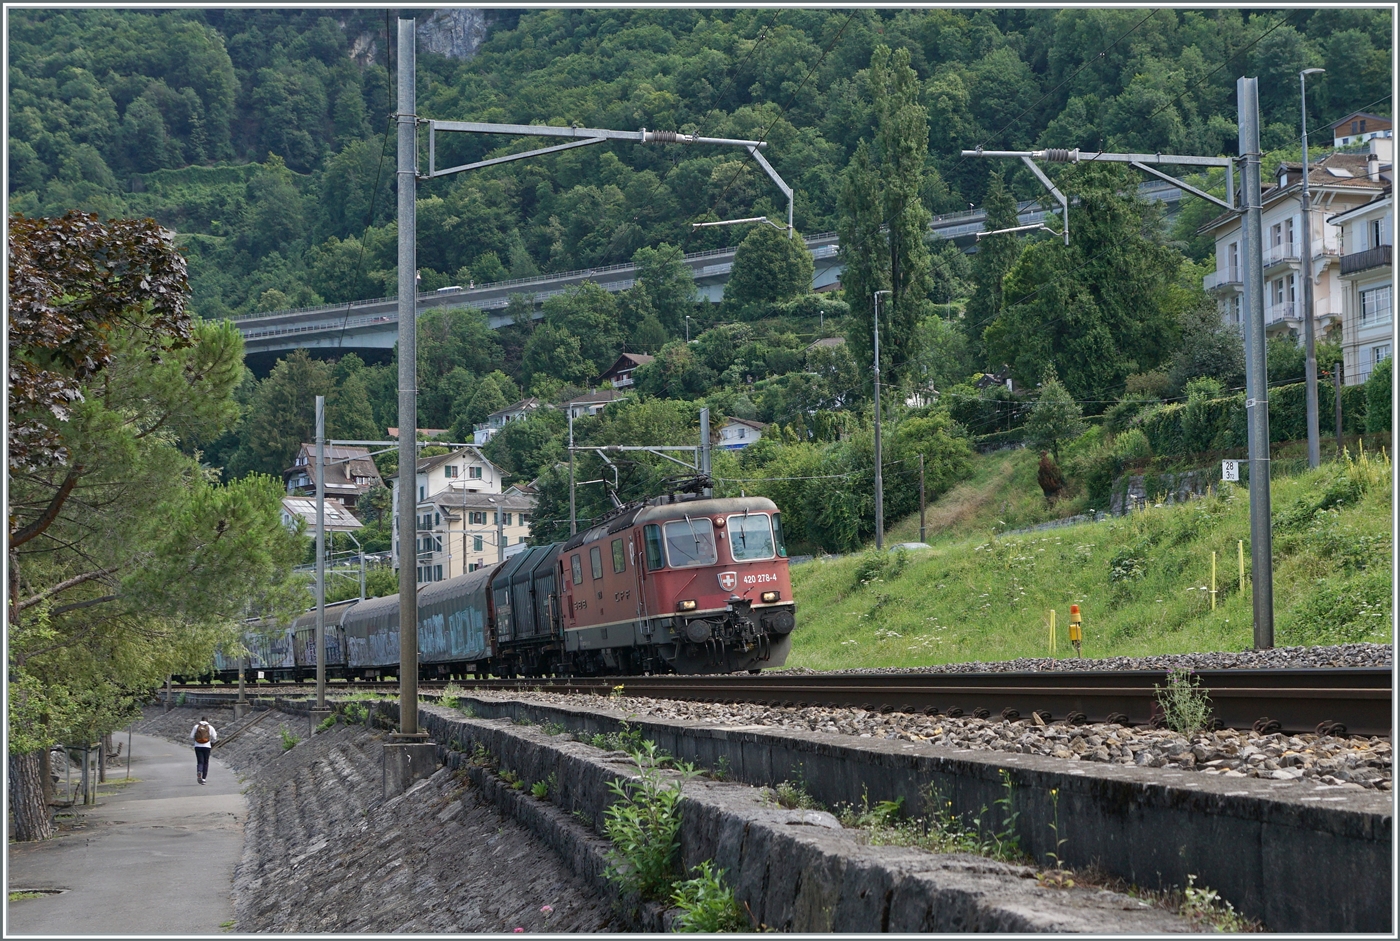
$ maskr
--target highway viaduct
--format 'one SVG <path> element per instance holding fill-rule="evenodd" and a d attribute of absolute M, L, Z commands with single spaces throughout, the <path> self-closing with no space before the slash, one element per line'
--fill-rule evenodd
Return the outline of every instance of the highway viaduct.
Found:
<path fill-rule="evenodd" d="M 245 340 L 245 359 L 256 372 L 264 375 L 279 358 L 300 347 L 314 355 L 330 357 L 353 352 L 370 361 L 387 361 L 397 341 L 397 299 L 388 297 L 247 315 L 233 320 Z M 635 266 L 628 263 L 476 285 L 458 286 L 418 295 L 418 312 L 439 308 L 471 307 L 485 312 L 493 329 L 513 322 L 507 309 L 513 295 L 529 299 L 537 319 L 541 302 L 590 281 L 612 292 L 627 290 L 635 284 Z M 732 269 L 735 247 L 729 247 L 684 255 L 701 297 L 718 303 Z M 969 251 L 983 228 L 985 213 L 980 208 L 934 217 L 931 232 Z M 837 284 L 841 271 L 836 233 L 827 232 L 803 239 L 814 260 L 813 290 Z M 1181 197 L 1181 191 L 1167 184 L 1149 183 L 1140 188 L 1145 198 L 1168 202 L 1170 212 Z M 1050 214 L 1033 200 L 1019 205 L 1018 224 L 1037 223 Z"/>

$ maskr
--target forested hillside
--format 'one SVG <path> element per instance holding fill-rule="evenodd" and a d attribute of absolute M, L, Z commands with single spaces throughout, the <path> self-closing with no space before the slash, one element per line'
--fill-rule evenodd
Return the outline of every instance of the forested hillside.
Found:
<path fill-rule="evenodd" d="M 1221 330 L 1199 288 L 1204 248 L 1189 224 L 1165 235 L 1155 210 L 1130 196 L 1135 175 L 1096 165 L 1061 170 L 1060 183 L 1080 199 L 1071 247 L 1045 236 L 988 238 L 974 257 L 922 237 L 929 214 L 987 206 L 990 228 L 1014 224 L 1015 200 L 1043 192 L 1019 163 L 961 158 L 962 148 L 1072 147 L 1215 154 L 1234 151 L 1236 77 L 1259 75 L 1265 149 L 1277 160 L 1297 145 L 1297 70 L 1325 66 L 1309 83 L 1309 122 L 1316 129 L 1358 107 L 1389 114 L 1391 11 L 1370 9 L 663 10 L 487 10 L 485 39 L 470 57 L 419 51 L 419 115 L 438 119 L 656 129 L 768 141 L 767 157 L 794 188 L 799 231 L 841 231 L 848 297 L 808 294 L 811 260 L 769 227 L 692 229 L 693 222 L 785 213 L 785 200 L 753 162 L 736 149 L 610 143 L 420 184 L 418 248 L 423 290 L 636 260 L 639 285 L 617 295 L 590 286 L 546 303 L 544 322 L 491 331 L 476 311 L 426 314 L 420 331 L 420 423 L 463 439 L 489 412 L 528 394 L 553 402 L 588 387 L 622 349 L 658 356 L 637 373 L 639 397 L 575 429 L 582 442 L 690 443 L 697 409 L 774 423 L 761 446 L 723 462 L 724 488 L 782 493 L 800 545 L 849 549 L 870 533 L 869 293 L 893 290 L 883 328 L 891 422 L 887 503 L 896 513 L 912 507 L 912 461 L 925 455 L 931 494 L 958 481 L 975 438 L 1023 426 L 1033 402 L 969 384 L 972 375 L 1006 366 L 1025 388 L 1051 382 L 1083 413 L 1114 411 L 1115 429 L 1205 377 L 1227 393 L 1239 380 L 1238 336 Z M 150 215 L 174 230 L 189 259 L 193 311 L 207 319 L 395 293 L 391 24 L 382 10 L 233 9 L 223 10 L 10 10 L 9 191 L 12 211 L 45 216 L 80 207 L 113 217 Z M 374 437 L 395 422 L 394 364 L 295 357 L 240 387 L 243 421 L 203 453 L 228 476 L 280 471 L 309 431 L 312 396 L 328 394 L 331 436 Z M 563 426 L 558 413 L 544 410 L 493 440 L 487 452 L 522 480 L 544 473 L 540 537 L 558 531 Z M 680 254 L 744 241 L 724 304 L 697 305 Z M 439 167 L 525 148 L 499 138 L 461 136 L 439 143 Z M 624 499 L 660 485 L 661 467 L 641 463 L 621 469 Z M 585 518 L 611 505 L 597 485 L 580 492 Z M 906 397 L 933 388 L 943 393 L 938 406 L 904 409 Z M 822 336 L 847 338 L 846 345 L 811 345 Z M 442 10 L 420 21 L 422 40 Z"/>

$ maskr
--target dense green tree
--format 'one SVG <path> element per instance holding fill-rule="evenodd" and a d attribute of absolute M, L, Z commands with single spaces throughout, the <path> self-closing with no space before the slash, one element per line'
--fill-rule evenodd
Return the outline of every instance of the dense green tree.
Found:
<path fill-rule="evenodd" d="M 807 293 L 811 287 L 814 266 L 810 253 L 797 235 L 789 239 L 786 232 L 767 225 L 756 225 L 736 249 L 731 276 L 725 287 L 725 307 L 734 311 L 740 319 L 755 319 L 767 315 L 772 305 Z"/>
<path fill-rule="evenodd" d="M 285 613 L 297 600 L 290 574 L 301 542 L 280 525 L 280 483 L 258 476 L 224 485 L 213 483 L 193 454 L 238 413 L 231 396 L 243 373 L 241 339 L 228 323 L 192 323 L 184 308 L 184 262 L 154 222 L 109 222 L 73 215 L 61 220 L 9 220 L 10 364 L 9 484 L 7 662 L 9 801 L 17 840 L 45 839 L 50 831 L 41 769 L 50 744 L 109 733 L 138 713 L 140 704 L 164 674 L 206 666 L 218 646 L 236 644 L 239 620 L 251 604 Z"/>
<path fill-rule="evenodd" d="M 1243 388 L 1245 375 L 1243 335 L 1238 325 L 1223 323 L 1215 302 L 1207 299 L 1202 303 L 1187 309 L 1182 317 L 1180 346 L 1170 360 L 1167 371 L 1169 383 L 1168 394 L 1175 396 L 1183 395 L 1188 381 L 1199 378 L 1209 378 L 1218 381 L 1225 388 L 1233 390 Z M 1270 357 L 1271 367 L 1275 357 Z"/>
<path fill-rule="evenodd" d="M 310 358 L 305 350 L 298 350 L 277 363 L 267 378 L 260 382 L 251 408 L 243 421 L 241 432 L 242 469 L 278 476 L 291 464 L 301 444 L 315 439 L 315 396 L 331 394 L 333 379 L 328 363 Z"/>
<path fill-rule="evenodd" d="M 668 343 L 659 350 L 654 361 L 638 368 L 634 373 L 634 379 L 637 390 L 649 396 L 680 399 L 692 398 L 702 394 L 714 383 L 715 375 L 696 355 L 693 347 L 682 340 L 675 340 Z"/>
<path fill-rule="evenodd" d="M 1053 365 L 1074 399 L 1098 405 L 1096 412 L 1122 392 L 1125 376 L 1157 367 L 1173 353 L 1179 333 L 1179 313 L 1196 301 L 1193 293 L 1176 285 L 1181 256 L 1164 244 L 1156 218 L 1157 211 L 1124 186 L 1127 176 L 1114 166 L 1082 164 L 1060 181 L 1060 186 L 1079 198 L 1079 204 L 1071 208 L 1071 245 L 1053 238 L 1028 246 L 1006 279 L 1004 310 L 983 332 L 990 362 L 1009 363 L 1018 382 L 1031 386 Z"/>
<path fill-rule="evenodd" d="M 546 323 L 536 328 L 527 341 L 523 352 L 522 371 L 525 384 L 530 385 L 533 378 L 537 375 L 577 384 L 587 383 L 596 373 L 593 363 L 584 359 L 579 338 L 563 328 Z"/>
<path fill-rule="evenodd" d="M 698 294 L 691 272 L 684 262 L 682 248 L 662 242 L 655 248 L 641 248 L 633 255 L 632 262 L 636 266 L 638 282 L 643 289 L 661 326 L 673 335 L 683 333 L 685 316 L 694 312 Z"/>
<path fill-rule="evenodd" d="M 588 381 L 610 366 L 622 350 L 623 336 L 616 296 L 592 282 L 585 283 L 545 302 L 542 308 L 546 324 L 577 338 L 580 354 L 590 375 L 577 376 L 555 375 L 567 381 Z"/>

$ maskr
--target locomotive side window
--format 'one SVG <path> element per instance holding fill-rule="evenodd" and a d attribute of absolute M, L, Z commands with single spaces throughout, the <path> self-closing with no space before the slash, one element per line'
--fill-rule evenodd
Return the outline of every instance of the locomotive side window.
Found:
<path fill-rule="evenodd" d="M 713 564 L 717 561 L 713 523 L 707 516 L 699 518 L 668 522 L 664 527 L 668 556 L 672 567 L 682 567 Z"/>
<path fill-rule="evenodd" d="M 601 547 L 595 546 L 590 549 L 590 563 L 592 578 L 595 580 L 602 578 L 603 574 L 603 569 L 601 551 Z"/>
<path fill-rule="evenodd" d="M 622 538 L 612 540 L 611 547 L 613 570 L 615 574 L 623 573 L 626 568 L 626 555 Z"/>
<path fill-rule="evenodd" d="M 571 562 L 572 584 L 577 585 L 582 583 L 582 568 L 580 555 L 576 553 L 571 556 Z"/>
<path fill-rule="evenodd" d="M 776 512 L 772 514 L 772 523 L 774 531 L 776 551 L 779 557 L 786 558 L 787 556 L 783 531 L 780 519 L 780 514 Z"/>
<path fill-rule="evenodd" d="M 656 571 L 664 567 L 660 526 L 656 524 L 649 524 L 644 527 L 644 539 L 647 567 L 649 571 Z"/>
<path fill-rule="evenodd" d="M 732 515 L 728 519 L 728 527 L 731 553 L 735 561 L 744 561 L 774 558 L 775 553 L 772 529 L 767 514 L 751 514 Z"/>

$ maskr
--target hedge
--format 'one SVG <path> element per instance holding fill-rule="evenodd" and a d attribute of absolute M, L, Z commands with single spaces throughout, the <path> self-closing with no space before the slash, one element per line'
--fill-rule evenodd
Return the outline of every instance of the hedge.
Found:
<path fill-rule="evenodd" d="M 1184 403 L 1168 403 L 1147 410 L 1132 423 L 1143 431 L 1155 456 L 1175 456 L 1206 451 L 1244 448 L 1248 446 L 1244 393 L 1213 399 L 1194 399 Z M 1269 426 L 1271 443 L 1306 439 L 1306 403 L 1304 382 L 1274 387 L 1269 393 Z M 1344 387 L 1342 391 L 1343 433 L 1359 434 L 1369 429 L 1368 412 L 1372 411 L 1371 401 L 1384 398 L 1385 417 L 1383 430 L 1389 430 L 1389 373 L 1383 377 L 1386 388 L 1383 393 L 1368 395 L 1369 385 Z M 1330 385 L 1318 384 L 1319 431 L 1323 435 L 1335 434 L 1333 389 Z"/>

